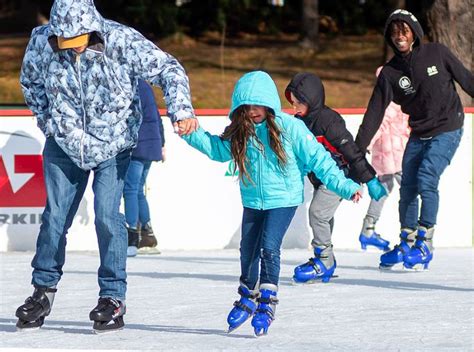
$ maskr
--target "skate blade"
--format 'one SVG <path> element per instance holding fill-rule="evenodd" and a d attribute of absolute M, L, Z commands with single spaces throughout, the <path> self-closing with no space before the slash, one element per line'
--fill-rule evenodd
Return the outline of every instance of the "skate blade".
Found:
<path fill-rule="evenodd" d="M 93 332 L 97 334 L 99 334 L 111 332 L 115 332 L 123 329 L 124 327 L 124 322 L 122 317 L 119 317 L 115 319 L 107 322 L 103 321 L 95 321 L 93 325 Z"/>
<path fill-rule="evenodd" d="M 403 270 L 405 271 L 414 272 L 420 272 L 427 271 L 429 270 L 427 266 L 425 269 L 425 264 L 417 264 L 411 267 L 407 267 L 403 266 Z"/>
<path fill-rule="evenodd" d="M 382 252 L 384 253 L 390 251 L 390 248 L 387 249 L 387 248 L 382 249 L 377 247 L 371 246 L 364 249 L 360 249 L 360 252 L 367 253 L 378 253 Z"/>
<path fill-rule="evenodd" d="M 379 264 L 379 270 L 382 272 L 402 272 L 406 271 L 404 269 L 403 262 L 399 263 L 397 263 L 390 266 L 391 265 L 385 265 Z"/>
<path fill-rule="evenodd" d="M 262 329 L 263 330 L 258 331 L 254 331 L 255 337 L 258 338 L 265 336 L 269 335 L 268 334 L 268 330 L 266 331 Z"/>
<path fill-rule="evenodd" d="M 17 332 L 22 333 L 27 333 L 36 332 L 40 330 L 42 328 L 40 327 L 25 328 L 21 328 L 17 326 L 16 329 Z"/>
<path fill-rule="evenodd" d="M 124 325 L 118 325 L 115 323 L 108 324 L 106 323 L 102 324 L 98 324 L 94 323 L 93 330 L 94 334 L 104 334 L 113 333 L 124 329 Z"/>
<path fill-rule="evenodd" d="M 249 320 L 248 319 L 244 321 L 241 324 L 234 327 L 230 327 L 230 325 L 226 332 L 229 333 L 233 332 L 238 329 L 243 325 L 244 325 L 245 322 Z"/>
<path fill-rule="evenodd" d="M 143 247 L 138 249 L 138 254 L 145 255 L 156 255 L 161 254 L 161 250 L 160 252 L 156 247 Z"/>
<path fill-rule="evenodd" d="M 226 332 L 229 334 L 233 332 L 238 329 L 241 325 L 238 326 L 233 328 L 231 328 L 229 327 Z"/>
<path fill-rule="evenodd" d="M 119 331 L 124 329 L 124 327 L 118 327 L 120 328 L 115 328 L 102 330 L 98 329 L 93 329 L 93 333 L 99 335 L 107 334 L 111 334 Z"/>
<path fill-rule="evenodd" d="M 16 331 L 21 332 L 31 332 L 39 330 L 43 325 L 44 323 L 45 317 L 40 317 L 38 320 L 34 321 L 27 321 L 20 319 L 17 321 L 16 326 Z"/>
<path fill-rule="evenodd" d="M 293 279 L 292 278 L 292 283 L 294 286 L 298 286 L 311 285 L 321 283 L 327 283 L 330 281 L 323 281 L 322 278 L 318 278 L 316 279 L 311 280 L 304 282 L 296 281 Z M 336 275 L 332 275 L 330 278 L 330 280 L 334 278 L 338 278 L 340 276 Z"/>

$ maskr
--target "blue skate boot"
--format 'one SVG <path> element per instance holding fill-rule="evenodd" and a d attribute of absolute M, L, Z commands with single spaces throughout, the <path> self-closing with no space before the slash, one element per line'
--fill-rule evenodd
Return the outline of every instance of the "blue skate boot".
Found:
<path fill-rule="evenodd" d="M 390 242 L 382 238 L 379 234 L 375 232 L 375 223 L 376 223 L 375 219 L 367 215 L 364 219 L 363 226 L 359 239 L 361 246 L 361 250 L 366 250 L 368 246 L 372 246 L 382 251 L 386 252 L 390 250 Z"/>
<path fill-rule="evenodd" d="M 328 246 L 319 246 L 314 249 L 315 258 L 310 258 L 307 263 L 297 266 L 294 270 L 294 274 L 293 279 L 295 283 L 311 283 L 320 279 L 322 282 L 327 283 L 333 275 L 336 267 L 336 261 L 332 249 L 332 245 Z"/>
<path fill-rule="evenodd" d="M 240 300 L 234 302 L 234 307 L 231 311 L 228 316 L 227 321 L 229 325 L 228 332 L 231 332 L 239 327 L 252 316 L 253 316 L 257 307 L 256 300 L 258 296 L 258 291 L 254 290 L 255 291 L 250 290 L 247 286 L 242 283 L 241 284 L 238 289 L 238 292 L 241 296 Z"/>
<path fill-rule="evenodd" d="M 275 284 L 260 284 L 260 295 L 257 300 L 259 304 L 255 314 L 251 322 L 251 324 L 254 328 L 255 335 L 258 336 L 266 335 L 268 333 L 268 329 L 272 322 L 275 318 L 275 314 L 276 304 L 278 304 L 277 294 L 278 288 Z"/>
<path fill-rule="evenodd" d="M 388 270 L 392 268 L 396 264 L 404 262 L 404 256 L 406 256 L 410 250 L 410 249 L 413 244 L 416 232 L 417 231 L 412 229 L 406 228 L 402 228 L 400 235 L 400 243 L 394 247 L 391 251 L 384 253 L 380 258 L 380 263 L 379 268 L 383 270 Z"/>
<path fill-rule="evenodd" d="M 432 240 L 434 232 L 434 227 L 428 228 L 420 226 L 417 234 L 415 243 L 404 257 L 404 268 L 408 269 L 419 270 L 424 270 L 428 269 L 428 266 L 433 257 L 433 249 Z"/>

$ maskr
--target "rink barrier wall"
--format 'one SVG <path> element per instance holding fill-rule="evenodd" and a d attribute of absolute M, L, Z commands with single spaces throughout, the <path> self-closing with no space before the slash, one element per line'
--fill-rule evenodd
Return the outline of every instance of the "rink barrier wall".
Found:
<path fill-rule="evenodd" d="M 165 116 L 166 152 L 167 159 L 165 163 L 153 163 L 149 175 L 146 189 L 151 211 L 152 221 L 161 250 L 197 250 L 235 248 L 239 246 L 242 209 L 237 179 L 231 175 L 229 163 L 214 162 L 190 147 L 173 132 L 172 126 Z M 28 109 L 10 109 L 0 109 L 0 252 L 20 250 L 34 250 L 46 196 L 43 177 L 41 153 L 45 138 L 36 126 L 35 118 Z M 440 187 L 440 205 L 434 243 L 436 247 L 472 247 L 472 116 L 474 108 L 467 108 L 463 138 L 454 159 L 441 178 Z M 359 249 L 358 237 L 369 202 L 367 191 L 359 205 L 344 201 L 336 213 L 333 239 L 334 247 L 342 249 Z M 94 227 L 93 196 L 90 184 L 92 177 L 68 235 L 67 251 L 80 250 L 97 250 L 97 241 Z M 311 235 L 307 213 L 312 194 L 312 186 L 306 181 L 305 188 L 305 203 L 299 207 L 283 243 L 283 248 L 308 248 Z M 396 187 L 387 201 L 381 218 L 376 229 L 393 244 L 398 241 L 398 188 Z M 228 109 L 197 109 L 196 113 L 202 126 L 213 134 L 221 134 L 228 122 Z M 365 109 L 336 109 L 342 114 L 350 131 L 355 135 L 361 122 Z"/>

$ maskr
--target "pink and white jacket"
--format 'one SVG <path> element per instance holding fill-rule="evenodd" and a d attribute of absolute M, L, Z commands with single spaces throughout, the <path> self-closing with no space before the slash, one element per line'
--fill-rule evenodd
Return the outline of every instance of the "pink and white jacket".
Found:
<path fill-rule="evenodd" d="M 408 115 L 402 112 L 400 105 L 391 102 L 386 109 L 383 121 L 379 129 L 372 140 L 368 148 L 371 152 L 372 156 L 372 165 L 376 171 L 378 176 L 396 173 L 402 171 L 402 161 L 404 150 L 410 134 L 410 129 L 408 125 Z M 378 67 L 376 74 L 378 76 L 382 67 Z"/>

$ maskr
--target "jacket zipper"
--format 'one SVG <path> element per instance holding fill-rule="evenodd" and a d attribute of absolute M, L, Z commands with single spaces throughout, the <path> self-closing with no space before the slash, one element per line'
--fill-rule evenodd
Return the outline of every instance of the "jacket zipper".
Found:
<path fill-rule="evenodd" d="M 413 71 L 413 65 L 415 52 L 412 50 L 408 63 L 409 67 L 410 77 L 413 89 L 415 90 L 415 83 Z"/>
<path fill-rule="evenodd" d="M 255 140 L 256 147 L 259 151 L 259 170 L 258 174 L 259 182 L 259 191 L 261 203 L 260 207 L 263 211 L 264 207 L 264 199 L 263 192 L 262 177 L 263 165 L 264 147 L 262 143 L 262 145 L 259 145 Z M 257 138 L 261 139 L 259 135 L 257 133 Z M 263 150 L 260 150 L 260 148 L 263 148 Z"/>
<path fill-rule="evenodd" d="M 83 132 L 81 138 L 80 144 L 80 148 L 81 166 L 84 167 L 84 141 L 86 126 L 86 119 L 84 102 L 83 95 L 82 86 L 81 67 L 81 54 L 77 54 L 76 57 L 76 61 L 78 72 L 78 78 L 79 82 L 80 94 L 82 110 L 83 114 L 82 113 L 83 123 Z"/>

